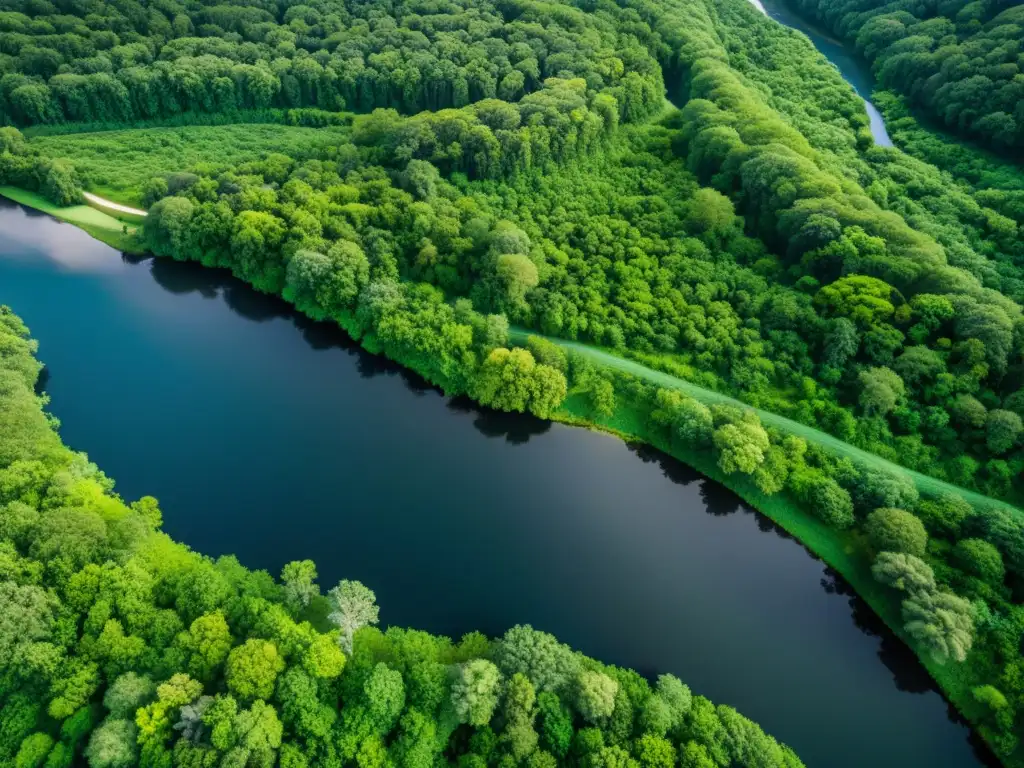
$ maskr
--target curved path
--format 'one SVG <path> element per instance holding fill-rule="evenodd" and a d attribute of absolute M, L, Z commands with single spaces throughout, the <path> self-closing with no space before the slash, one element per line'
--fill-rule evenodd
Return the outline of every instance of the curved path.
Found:
<path fill-rule="evenodd" d="M 659 386 L 678 390 L 705 404 L 727 404 L 755 411 L 764 424 L 800 437 L 829 449 L 837 455 L 848 458 L 859 464 L 893 473 L 902 473 L 911 477 L 920 492 L 930 495 L 945 493 L 958 494 L 975 506 L 984 507 L 1000 506 L 1019 512 L 1009 504 L 904 467 L 844 441 L 830 434 L 767 410 L 754 407 L 730 396 L 704 388 L 668 373 L 651 368 L 633 360 L 624 358 L 600 348 L 581 343 L 533 333 L 525 329 L 514 327 L 509 332 L 513 341 L 523 344 L 529 335 L 536 335 L 583 355 L 603 366 L 627 373 Z"/>
<path fill-rule="evenodd" d="M 82 191 L 83 197 L 89 202 L 106 209 L 137 216 L 145 217 L 148 213 L 144 210 L 128 207 L 103 198 L 91 193 Z"/>

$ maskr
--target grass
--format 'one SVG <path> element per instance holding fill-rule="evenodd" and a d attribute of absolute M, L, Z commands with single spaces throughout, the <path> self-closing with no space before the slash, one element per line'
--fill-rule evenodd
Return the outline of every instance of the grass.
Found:
<path fill-rule="evenodd" d="M 324 147 L 336 145 L 347 141 L 348 129 L 340 126 L 317 128 L 272 124 L 236 124 L 216 126 L 160 127 L 32 137 L 29 141 L 31 147 L 46 156 L 70 158 L 82 176 L 88 191 L 122 204 L 141 208 L 142 186 L 151 177 L 185 170 L 203 163 L 218 169 L 228 169 L 249 161 L 258 160 L 273 152 L 300 159 L 319 153 Z"/>
<path fill-rule="evenodd" d="M 14 187 L 0 185 L 0 195 L 23 205 L 38 210 L 79 227 L 95 238 L 119 250 L 130 252 L 141 252 L 135 233 L 136 228 L 104 212 L 87 205 L 60 207 L 38 194 Z M 128 232 L 123 230 L 127 226 Z"/>
<path fill-rule="evenodd" d="M 544 337 L 566 348 L 581 354 L 602 366 L 633 375 L 640 379 L 661 387 L 675 389 L 705 404 L 726 404 L 754 410 L 765 425 L 802 438 L 825 448 L 838 456 L 848 458 L 860 466 L 896 474 L 903 474 L 911 478 L 922 495 L 935 496 L 945 493 L 957 494 L 976 507 L 987 508 L 1002 506 L 1022 514 L 1006 503 L 901 466 L 870 452 L 852 445 L 832 435 L 773 412 L 751 406 L 725 394 L 706 389 L 669 373 L 660 371 L 594 346 L 552 337 Z M 531 332 L 514 327 L 510 334 L 517 343 L 523 343 Z"/>

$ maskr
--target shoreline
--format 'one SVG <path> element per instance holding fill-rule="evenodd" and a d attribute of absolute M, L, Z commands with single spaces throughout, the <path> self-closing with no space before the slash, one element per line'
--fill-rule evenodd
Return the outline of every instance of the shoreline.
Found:
<path fill-rule="evenodd" d="M 601 422 L 574 411 L 570 405 L 575 395 L 571 389 L 561 407 L 549 417 L 548 421 L 605 434 L 629 445 L 646 445 L 684 464 L 735 494 L 746 504 L 784 530 L 811 554 L 838 573 L 902 644 L 908 647 L 927 672 L 941 696 L 970 729 L 972 746 L 977 750 L 982 744 L 986 753 L 978 756 L 983 762 L 1001 765 L 976 724 L 981 724 L 983 712 L 972 697 L 970 685 L 957 674 L 956 665 L 938 665 L 910 643 L 903 629 L 899 605 L 894 603 L 887 589 L 873 578 L 869 560 L 858 556 L 863 550 L 863 537 L 849 532 L 840 532 L 800 509 L 784 492 L 771 496 L 764 495 L 745 475 L 725 475 L 711 456 L 663 445 L 650 437 L 636 421 L 628 403 L 616 403 L 615 415 Z M 132 255 L 149 254 L 139 243 L 134 230 L 128 234 L 82 224 L 74 218 L 56 215 L 57 206 L 38 207 L 29 201 L 38 196 L 11 187 L 0 187 L 0 195 L 80 228 L 92 237 L 111 247 Z M 362 340 L 354 340 L 365 350 L 375 355 L 384 353 L 367 347 Z M 634 422 L 634 429 L 615 426 L 616 421 Z M 1004 765 L 1021 765 L 1019 760 Z"/>

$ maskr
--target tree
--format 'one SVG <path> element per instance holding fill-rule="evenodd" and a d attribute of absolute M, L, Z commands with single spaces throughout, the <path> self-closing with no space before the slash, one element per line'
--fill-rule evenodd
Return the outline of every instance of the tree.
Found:
<path fill-rule="evenodd" d="M 309 606 L 311 600 L 320 594 L 319 586 L 315 584 L 317 576 L 316 566 L 310 559 L 301 561 L 293 561 L 286 564 L 282 570 L 281 579 L 283 583 L 286 603 L 295 613 Z"/>
<path fill-rule="evenodd" d="M 868 368 L 860 373 L 858 379 L 860 386 L 860 403 L 866 415 L 885 415 L 892 411 L 904 396 L 905 390 L 902 379 L 894 372 L 888 368 Z"/>
<path fill-rule="evenodd" d="M 753 474 L 765 459 L 765 453 L 769 447 L 769 439 L 756 416 L 751 412 L 740 421 L 726 424 L 718 428 L 713 435 L 713 443 L 718 453 L 718 465 L 727 474 L 738 472 Z"/>
<path fill-rule="evenodd" d="M 924 555 L 928 538 L 927 532 L 922 522 L 912 514 L 904 510 L 893 508 L 881 508 L 874 511 L 868 516 L 865 526 L 865 530 L 873 547 L 878 551 L 900 552 L 920 557 Z"/>
<path fill-rule="evenodd" d="M 984 405 L 971 395 L 964 394 L 957 397 L 953 402 L 949 410 L 954 420 L 961 425 L 973 428 L 979 428 L 985 425 L 987 417 L 987 410 Z"/>
<path fill-rule="evenodd" d="M 63 160 L 51 160 L 40 192 L 49 200 L 59 206 L 67 206 L 79 203 L 83 198 L 74 167 L 69 163 Z"/>
<path fill-rule="evenodd" d="M 498 702 L 500 686 L 500 674 L 498 668 L 492 663 L 484 659 L 476 659 L 460 666 L 451 688 L 451 701 L 456 715 L 460 721 L 475 726 L 485 726 L 490 721 Z"/>
<path fill-rule="evenodd" d="M 352 655 L 354 633 L 365 626 L 378 624 L 379 616 L 379 607 L 375 604 L 375 593 L 357 581 L 343 580 L 327 594 L 333 610 L 327 618 L 341 630 L 339 641 L 340 646 L 347 655 Z"/>
<path fill-rule="evenodd" d="M 1005 569 L 1002 557 L 997 548 L 990 543 L 981 539 L 961 539 L 955 546 L 952 553 L 952 560 L 964 572 L 976 577 L 989 584 L 996 586 L 1003 584 Z"/>
<path fill-rule="evenodd" d="M 642 768 L 673 768 L 676 763 L 676 752 L 670 741 L 649 733 L 640 737 L 636 742 L 634 749 L 637 761 Z"/>
<path fill-rule="evenodd" d="M 702 187 L 695 192 L 689 201 L 684 221 L 684 225 L 688 231 L 698 234 L 724 235 L 731 231 L 736 220 L 735 212 L 732 201 L 727 197 L 716 190 L 706 187 Z"/>
<path fill-rule="evenodd" d="M 657 677 L 656 686 L 657 695 L 668 705 L 672 720 L 671 728 L 675 728 L 682 724 L 692 705 L 692 694 L 689 688 L 678 678 L 670 674 L 662 674 Z"/>
<path fill-rule="evenodd" d="M 275 709 L 263 701 L 254 701 L 250 709 L 239 712 L 234 725 L 240 747 L 249 753 L 249 761 L 256 765 L 269 766 L 274 765 L 274 753 L 281 745 L 283 729 Z"/>
<path fill-rule="evenodd" d="M 338 677 L 344 669 L 346 659 L 334 638 L 329 635 L 315 634 L 302 656 L 302 666 L 312 677 L 322 680 L 330 680 Z"/>
<path fill-rule="evenodd" d="M 242 700 L 269 699 L 273 693 L 277 676 L 285 669 L 285 663 L 274 643 L 270 641 L 250 638 L 243 644 L 231 650 L 227 658 L 225 677 L 228 688 L 234 696 Z"/>
<path fill-rule="evenodd" d="M 876 556 L 872 569 L 872 574 L 876 580 L 892 588 L 913 594 L 923 591 L 927 592 L 934 591 L 936 587 L 935 576 L 930 566 L 915 555 L 899 552 L 883 551 Z"/>
<path fill-rule="evenodd" d="M 946 493 L 935 499 L 922 500 L 916 510 L 917 515 L 933 535 L 937 535 L 954 541 L 959 538 L 965 523 L 974 515 L 974 511 L 970 504 L 959 495 Z"/>
<path fill-rule="evenodd" d="M 846 363 L 856 355 L 860 341 L 856 326 L 849 318 L 842 317 L 834 319 L 826 339 L 823 360 L 824 364 L 833 368 L 841 370 L 845 367 Z"/>
<path fill-rule="evenodd" d="M 986 445 L 991 452 L 996 455 L 1002 455 L 1014 447 L 1024 432 L 1024 423 L 1019 415 L 1011 411 L 997 409 L 988 412 L 986 422 Z"/>
<path fill-rule="evenodd" d="M 41 768 L 54 743 L 53 738 L 46 733 L 38 732 L 32 734 L 23 740 L 14 761 L 14 768 Z"/>
<path fill-rule="evenodd" d="M 136 764 L 137 757 L 136 736 L 136 725 L 128 720 L 112 718 L 107 720 L 94 731 L 85 750 L 85 756 L 91 768 L 127 768 Z"/>
<path fill-rule="evenodd" d="M 498 347 L 490 352 L 471 383 L 471 393 L 481 403 L 500 410 L 522 412 L 528 409 L 540 418 L 546 418 L 561 404 L 567 392 L 567 385 L 564 375 L 555 369 L 545 365 L 538 365 L 528 350 L 518 348 L 510 350 Z"/>
<path fill-rule="evenodd" d="M 833 479 L 820 470 L 807 468 L 802 468 L 790 474 L 789 485 L 795 494 L 813 514 L 834 527 L 841 529 L 849 527 L 854 521 L 854 505 L 849 493 Z"/>
<path fill-rule="evenodd" d="M 495 272 L 504 290 L 503 305 L 514 308 L 524 304 L 526 292 L 538 285 L 539 277 L 537 268 L 527 255 L 519 253 L 503 253 L 496 258 Z"/>
<path fill-rule="evenodd" d="M 933 657 L 935 661 L 941 664 L 951 659 L 960 662 L 965 660 L 973 642 L 973 622 L 970 602 L 948 592 L 932 591 L 918 593 L 904 600 L 902 610 L 906 632 Z"/>
<path fill-rule="evenodd" d="M 180 644 L 188 654 L 188 661 L 187 665 L 189 673 L 199 680 L 208 680 L 213 678 L 215 672 L 227 658 L 233 644 L 233 639 L 223 613 L 217 611 L 199 617 L 191 624 L 187 633 L 180 637 Z"/>
<path fill-rule="evenodd" d="M 572 713 L 568 709 L 555 694 L 545 691 L 537 695 L 537 705 L 540 730 L 543 745 L 558 758 L 564 758 L 568 753 L 573 735 Z"/>
<path fill-rule="evenodd" d="M 136 710 L 151 701 L 156 696 L 156 686 L 150 678 L 133 672 L 126 672 L 114 680 L 108 688 L 103 699 L 104 706 L 110 711 L 111 717 L 118 719 L 133 720 Z"/>
<path fill-rule="evenodd" d="M 600 672 L 589 670 L 580 673 L 576 679 L 576 702 L 578 711 L 588 722 L 599 723 L 611 716 L 615 706 L 615 698 L 619 688 L 618 682 Z"/>
<path fill-rule="evenodd" d="M 382 735 L 388 734 L 395 725 L 405 705 L 405 687 L 401 673 L 388 667 L 386 663 L 378 663 L 364 684 L 363 689 L 368 703 L 367 710 L 377 732 Z"/>
<path fill-rule="evenodd" d="M 518 672 L 524 674 L 539 692 L 560 692 L 575 678 L 579 668 L 579 662 L 571 649 L 557 641 L 552 635 L 535 630 L 528 625 L 517 625 L 507 631 L 494 650 L 492 658 L 504 675 L 511 676 Z"/>

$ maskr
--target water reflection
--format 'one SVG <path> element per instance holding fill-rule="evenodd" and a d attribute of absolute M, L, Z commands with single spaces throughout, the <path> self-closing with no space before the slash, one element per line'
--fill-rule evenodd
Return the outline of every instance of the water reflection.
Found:
<path fill-rule="evenodd" d="M 245 564 L 275 572 L 290 559 L 313 558 L 321 567 L 322 583 L 357 577 L 378 591 L 385 621 L 456 635 L 474 627 L 498 634 L 513 623 L 530 621 L 602 660 L 652 672 L 675 671 L 702 693 L 735 706 L 797 749 L 811 766 L 892 768 L 909 765 L 974 766 L 963 730 L 945 721 L 945 705 L 932 694 L 908 696 L 899 689 L 922 690 L 911 677 L 894 684 L 892 667 L 905 670 L 898 645 L 885 642 L 831 575 L 822 591 L 823 566 L 728 491 L 660 452 L 521 415 L 495 413 L 463 399 L 446 399 L 423 380 L 382 358 L 366 354 L 333 324 L 311 322 L 275 298 L 258 294 L 226 274 L 189 264 L 112 256 L 121 272 L 71 280 L 52 261 L 35 270 L 3 235 L 26 224 L 21 213 L 1 213 L 0 260 L 0 301 L 11 303 L 35 331 L 53 375 L 46 383 L 69 444 L 89 450 L 129 498 L 150 492 L 162 500 L 168 533 L 211 555 L 234 551 Z M 47 228 L 70 229 L 50 222 L 32 222 L 44 237 Z M 75 250 L 92 242 L 73 229 Z"/>
<path fill-rule="evenodd" d="M 841 575 L 827 564 L 820 582 L 825 593 L 847 599 L 853 624 L 864 634 L 879 641 L 877 655 L 889 671 L 898 690 L 913 694 L 940 693 L 938 687 L 909 647 L 899 639 Z M 706 478 L 684 463 L 648 445 L 634 443 L 629 445 L 630 451 L 645 463 L 656 463 L 666 478 L 683 487 L 699 481 L 701 498 L 709 515 L 723 517 L 742 511 L 755 517 L 759 531 L 789 540 L 796 540 L 792 535 L 768 517 L 743 502 L 741 498 L 727 488 Z M 951 718 L 958 723 L 962 720 L 950 705 Z M 804 546 L 809 556 L 820 562 L 820 558 Z"/>

